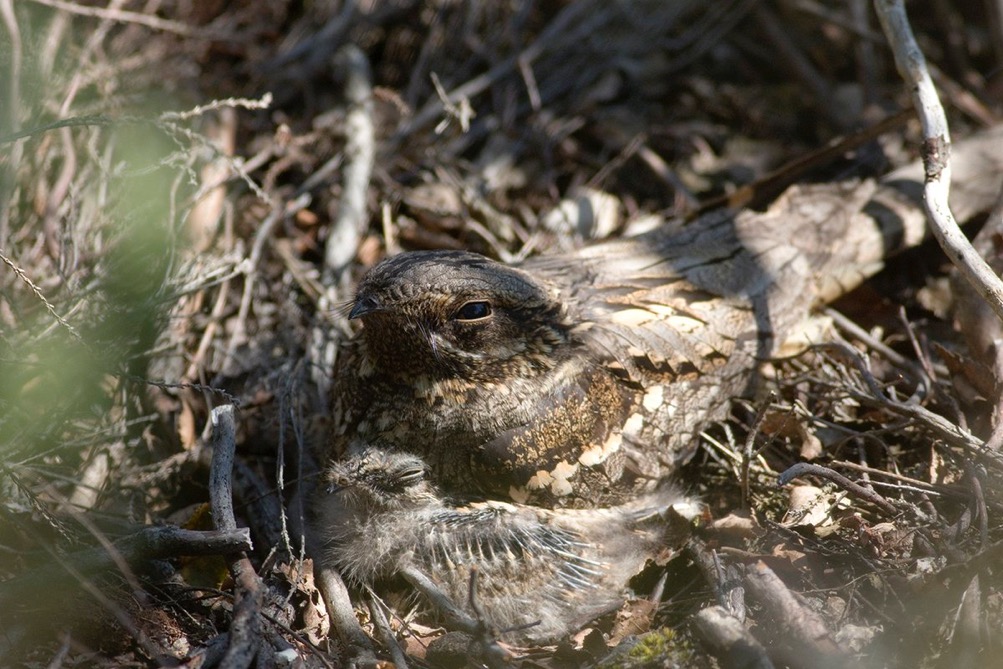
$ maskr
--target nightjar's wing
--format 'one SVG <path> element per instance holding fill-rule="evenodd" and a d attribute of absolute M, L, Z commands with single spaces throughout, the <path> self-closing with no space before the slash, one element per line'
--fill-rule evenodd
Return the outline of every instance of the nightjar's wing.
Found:
<path fill-rule="evenodd" d="M 565 634 L 594 617 L 614 608 L 622 601 L 622 592 L 608 587 L 605 576 L 609 566 L 602 561 L 598 548 L 568 526 L 559 527 L 547 521 L 546 513 L 502 503 L 484 503 L 458 510 L 437 512 L 428 519 L 425 537 L 412 553 L 415 565 L 433 580 L 458 605 L 467 606 L 471 571 L 475 565 L 478 571 L 477 599 L 493 624 L 502 630 L 532 625 L 519 633 L 520 637 L 537 641 L 549 639 Z"/>
<path fill-rule="evenodd" d="M 443 510 L 429 520 L 423 560 L 433 573 L 468 569 L 472 565 L 477 565 L 485 581 L 523 583 L 530 579 L 550 580 L 566 589 L 595 587 L 602 574 L 604 564 L 596 559 L 594 548 L 573 530 L 540 522 L 531 510 L 502 503 L 482 503 L 454 511 Z"/>
<path fill-rule="evenodd" d="M 714 212 L 678 229 L 658 229 L 639 236 L 592 245 L 568 255 L 533 258 L 523 266 L 557 290 L 581 325 L 575 336 L 605 364 L 628 386 L 636 389 L 636 399 L 621 423 L 623 447 L 630 461 L 646 475 L 657 477 L 689 454 L 694 435 L 709 422 L 725 416 L 728 398 L 745 393 L 754 378 L 756 360 L 768 358 L 807 316 L 812 306 L 847 291 L 876 270 L 889 245 L 874 220 L 861 213 L 875 189 L 873 183 L 835 189 L 831 186 L 790 188 L 767 212 Z"/>

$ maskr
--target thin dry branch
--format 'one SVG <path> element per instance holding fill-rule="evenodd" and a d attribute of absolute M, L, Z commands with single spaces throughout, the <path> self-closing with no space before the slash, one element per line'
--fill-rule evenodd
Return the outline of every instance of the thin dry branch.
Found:
<path fill-rule="evenodd" d="M 245 553 L 237 552 L 229 555 L 230 571 L 236 585 L 230 633 L 230 645 L 220 665 L 227 668 L 248 667 L 261 648 L 261 612 L 264 587 Z M 229 531 L 237 529 L 232 500 L 232 476 L 236 442 L 235 410 L 231 404 L 214 408 L 211 414 L 212 430 L 210 440 L 212 455 L 210 470 L 210 502 L 214 524 L 218 530 Z"/>
<path fill-rule="evenodd" d="M 833 482 L 851 494 L 863 500 L 868 501 L 876 505 L 889 515 L 896 515 L 896 508 L 883 497 L 877 493 L 855 482 L 827 467 L 802 462 L 794 465 L 789 468 L 780 475 L 778 482 L 780 486 L 787 485 L 792 481 L 803 476 L 813 475 Z"/>
<path fill-rule="evenodd" d="M 449 621 L 453 626 L 464 632 L 472 635 L 477 633 L 479 628 L 478 622 L 453 603 L 424 573 L 412 567 L 405 567 L 400 570 L 400 574 L 417 590 L 423 594 Z"/>
<path fill-rule="evenodd" d="M 785 642 L 799 659 L 799 666 L 826 667 L 846 667 L 849 659 L 834 641 L 824 621 L 818 614 L 804 606 L 773 571 L 763 562 L 751 566 L 745 582 L 749 594 L 763 607 L 764 611 L 779 627 Z"/>
<path fill-rule="evenodd" d="M 367 602 L 367 607 L 369 611 L 376 630 L 382 640 L 384 646 L 391 657 L 394 665 L 396 669 L 408 669 L 408 664 L 404 653 L 397 642 L 383 609 L 380 601 L 371 596 Z"/>
<path fill-rule="evenodd" d="M 901 416 L 914 420 L 925 429 L 948 444 L 964 450 L 970 455 L 982 458 L 988 464 L 992 464 L 998 469 L 1003 468 L 1003 455 L 986 449 L 984 443 L 969 431 L 918 404 L 898 401 L 889 398 L 883 391 L 880 385 L 867 368 L 866 363 L 854 349 L 842 343 L 829 343 L 816 347 L 823 350 L 829 350 L 838 353 L 841 360 L 846 360 L 855 368 L 866 389 L 849 388 L 849 396 L 869 406 L 877 406 L 885 408 Z"/>
<path fill-rule="evenodd" d="M 490 627 L 483 621 L 483 614 L 476 602 L 476 571 L 471 572 L 471 585 L 470 596 L 479 619 L 472 618 L 450 600 L 430 578 L 414 567 L 406 566 L 400 570 L 400 574 L 417 590 L 423 594 L 450 622 L 453 626 L 474 637 L 482 651 L 481 660 L 492 669 L 498 669 L 505 666 L 507 655 L 494 639 Z"/>
<path fill-rule="evenodd" d="M 925 176 L 924 185 L 924 200 L 933 232 L 947 255 L 958 269 L 992 307 L 999 318 L 1003 321 L 1003 282 L 992 271 L 986 262 L 976 251 L 960 229 L 948 205 L 951 177 L 950 153 L 951 145 L 946 117 L 927 67 L 925 59 L 914 38 L 902 0 L 875 0 L 875 7 L 889 43 L 893 50 L 900 74 L 912 91 L 914 104 L 922 124 L 924 139 L 922 150 Z"/>
<path fill-rule="evenodd" d="M 711 606 L 700 611 L 695 617 L 696 628 L 720 663 L 727 669 L 773 669 L 774 665 L 770 660 L 764 648 L 744 626 L 721 606 Z"/>
<path fill-rule="evenodd" d="M 142 25 L 152 29 L 175 34 L 183 37 L 223 39 L 223 34 L 217 31 L 196 28 L 177 21 L 161 18 L 153 15 L 113 8 L 90 7 L 75 3 L 61 0 L 31 0 L 35 3 L 77 15 L 99 18 L 109 21 Z"/>
<path fill-rule="evenodd" d="M 345 156 L 344 183 L 337 217 L 331 227 L 325 250 L 325 269 L 335 277 L 340 277 L 355 256 L 361 236 L 368 222 L 366 207 L 366 197 L 375 157 L 372 91 L 370 65 L 364 53 L 355 45 L 347 45 L 336 55 L 336 63 L 346 76 L 345 93 L 348 103 L 348 111 L 345 121 Z"/>
<path fill-rule="evenodd" d="M 5 117 L 0 119 L 0 130 L 5 134 L 12 132 L 20 125 L 21 100 L 20 85 L 23 57 L 23 42 L 12 0 L 3 0 L 0 4 L 0 17 L 7 32 L 9 69 L 7 79 L 5 107 Z M 0 170 L 0 202 L 7 202 L 14 185 L 13 170 Z M 4 205 L 0 210 L 0 247 L 6 246 L 10 227 L 10 220 L 13 208 Z M 23 144 L 17 143 L 10 149 L 9 164 L 15 166 L 21 163 L 23 152 Z"/>
<path fill-rule="evenodd" d="M 128 564 L 137 565 L 146 560 L 183 556 L 217 555 L 252 549 L 250 534 L 248 528 L 240 528 L 230 531 L 198 531 L 169 526 L 147 528 L 111 543 L 109 547 L 100 547 L 65 556 L 63 560 L 81 575 L 88 576 L 115 568 L 121 562 L 115 558 L 121 557 Z M 30 573 L 0 584 L 0 609 L 9 609 L 14 603 L 43 590 L 46 586 L 58 581 L 65 573 L 65 568 L 58 565 L 51 565 L 34 570 Z"/>
<path fill-rule="evenodd" d="M 324 599 L 331 621 L 331 625 L 341 642 L 347 655 L 346 664 L 356 667 L 376 667 L 377 662 L 374 650 L 369 638 L 361 627 L 355 615 L 348 589 L 338 573 L 334 569 L 321 565 L 315 570 L 315 579 Z"/>

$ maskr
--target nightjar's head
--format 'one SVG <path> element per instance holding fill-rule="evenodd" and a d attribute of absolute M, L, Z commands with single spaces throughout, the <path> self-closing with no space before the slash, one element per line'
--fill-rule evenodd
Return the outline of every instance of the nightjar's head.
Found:
<path fill-rule="evenodd" d="M 488 381 L 515 375 L 531 375 L 554 366 L 569 342 L 567 318 L 561 302 L 528 274 L 473 253 L 456 251 L 406 252 L 378 263 L 360 282 L 349 316 L 364 322 L 362 336 L 373 363 L 381 372 L 406 378 L 425 376 L 435 379 L 458 378 L 473 381 Z"/>
<path fill-rule="evenodd" d="M 328 496 L 346 513 L 379 513 L 409 510 L 437 504 L 440 498 L 427 477 L 427 465 L 421 458 L 407 453 L 379 449 L 371 449 L 330 464 L 325 476 Z"/>

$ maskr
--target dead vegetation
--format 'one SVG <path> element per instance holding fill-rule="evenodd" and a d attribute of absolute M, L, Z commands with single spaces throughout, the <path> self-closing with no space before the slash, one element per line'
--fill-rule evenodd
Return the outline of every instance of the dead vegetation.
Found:
<path fill-rule="evenodd" d="M 340 308 L 364 267 L 401 248 L 469 248 L 506 261 L 659 225 L 680 225 L 701 210 L 728 205 L 761 208 L 794 181 L 825 183 L 879 176 L 918 157 L 919 129 L 870 4 L 775 0 L 525 3 L 432 2 L 330 3 L 113 2 L 106 6 L 39 0 L 0 0 L 0 135 L 0 455 L 0 664 L 7 666 L 245 666 L 257 655 L 259 665 L 342 666 L 350 655 L 442 667 L 475 652 L 420 614 L 406 625 L 352 592 L 365 636 L 329 639 L 330 623 L 302 545 L 305 505 L 323 436 L 333 344 L 349 330 Z M 827 311 L 826 343 L 768 365 L 762 394 L 736 403 L 732 421 L 708 428 L 702 449 L 680 476 L 708 504 L 709 516 L 687 553 L 636 583 L 643 596 L 668 572 L 659 606 L 642 597 L 558 648 L 505 650 L 514 666 L 764 666 L 1001 667 L 1001 456 L 999 323 L 983 301 L 960 281 L 934 243 L 891 260 L 888 269 Z M 990 4 L 928 0 L 908 8 L 958 139 L 999 123 L 1003 35 Z M 207 505 L 223 484 L 206 431 L 213 407 L 237 404 L 232 511 Z M 1001 214 L 975 210 L 965 216 L 980 252 L 1000 273 Z M 395 636 L 407 657 L 389 654 Z"/>

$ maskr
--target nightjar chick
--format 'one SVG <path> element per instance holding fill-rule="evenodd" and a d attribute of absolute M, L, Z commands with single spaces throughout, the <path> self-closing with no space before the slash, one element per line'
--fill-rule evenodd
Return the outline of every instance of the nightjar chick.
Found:
<path fill-rule="evenodd" d="M 318 516 L 323 544 L 322 556 L 351 583 L 371 585 L 407 566 L 422 572 L 457 606 L 467 610 L 471 568 L 478 567 L 477 599 L 489 622 L 507 641 L 546 643 L 576 631 L 596 617 L 614 609 L 624 601 L 628 581 L 641 570 L 650 557 L 681 544 L 683 532 L 664 517 L 673 504 L 685 510 L 693 506 L 677 491 L 664 488 L 616 508 L 547 510 L 502 502 L 485 502 L 453 507 L 428 480 L 426 464 L 415 455 L 375 448 L 334 464 L 326 472 L 327 489 L 319 501 Z"/>
<path fill-rule="evenodd" d="M 818 303 L 834 298 L 877 269 L 882 255 L 892 246 L 874 221 L 859 213 L 875 192 L 872 184 L 834 193 L 832 189 L 793 188 L 767 212 L 720 213 L 703 217 L 684 229 L 660 229 L 632 238 L 607 241 L 565 254 L 543 255 L 512 267 L 466 251 L 407 252 L 380 262 L 361 280 L 349 315 L 363 327 L 342 349 L 335 370 L 329 460 L 337 460 L 379 442 L 423 457 L 435 484 L 449 495 L 535 504 L 550 508 L 612 506 L 652 489 L 693 452 L 699 430 L 726 415 L 731 398 L 749 394 L 759 362 L 770 357 Z M 821 212 L 821 222 L 790 229 L 787 213 L 809 207 Z"/>

